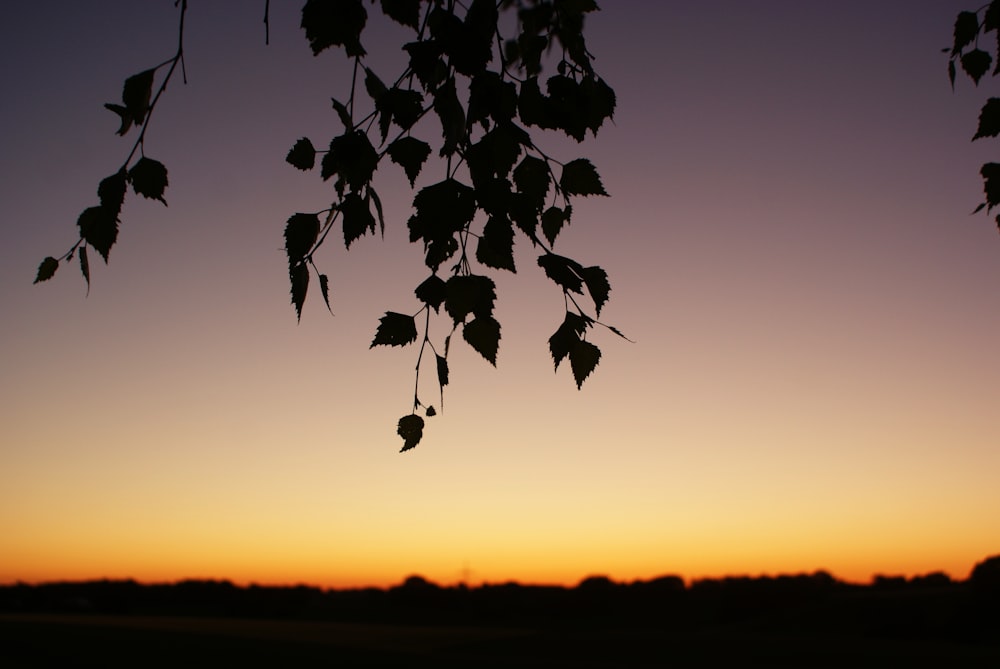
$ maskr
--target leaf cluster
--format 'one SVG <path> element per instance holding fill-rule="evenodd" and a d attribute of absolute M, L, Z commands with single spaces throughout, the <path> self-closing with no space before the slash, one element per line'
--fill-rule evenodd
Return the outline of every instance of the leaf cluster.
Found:
<path fill-rule="evenodd" d="M 159 98 L 178 65 L 183 63 L 183 40 L 184 18 L 187 7 L 186 0 L 181 0 L 178 49 L 173 57 L 157 65 L 125 78 L 120 103 L 107 103 L 103 106 L 118 116 L 120 124 L 116 134 L 123 137 L 136 127 L 139 132 L 124 162 L 114 173 L 100 181 L 97 188 L 98 204 L 85 208 L 78 218 L 79 240 L 60 258 L 50 256 L 42 259 L 34 283 L 51 279 L 63 261 L 71 262 L 75 254 L 79 259 L 79 266 L 89 291 L 90 281 L 90 268 L 88 248 L 94 248 L 107 264 L 111 250 L 117 241 L 125 197 L 130 186 L 135 194 L 167 204 L 164 195 L 168 182 L 168 170 L 162 163 L 145 155 L 145 139 L 151 115 Z M 159 87 L 154 95 L 154 87 L 157 71 L 166 68 Z"/>
<path fill-rule="evenodd" d="M 597 320 L 612 290 L 605 270 L 555 253 L 554 244 L 571 222 L 575 198 L 608 195 L 596 167 L 582 156 L 563 162 L 547 154 L 536 141 L 538 132 L 555 131 L 581 142 L 612 119 L 617 103 L 613 89 L 596 73 L 583 31 L 586 16 L 599 9 L 593 0 L 472 0 L 463 3 L 421 0 L 305 0 L 300 23 L 314 56 L 338 50 L 354 64 L 348 96 L 332 97 L 333 131 L 320 141 L 300 136 L 285 155 L 286 162 L 331 184 L 331 201 L 318 211 L 293 213 L 283 225 L 292 306 L 300 321 L 314 274 L 326 306 L 332 313 L 329 280 L 315 260 L 333 231 L 347 250 L 365 236 L 386 233 L 383 207 L 372 181 L 386 159 L 399 167 L 415 193 L 406 226 L 410 242 L 419 246 L 428 274 L 415 289 L 417 311 L 387 310 L 380 319 L 370 346 L 406 346 L 419 342 L 412 409 L 396 425 L 406 451 L 421 441 L 426 417 L 436 416 L 439 409 L 420 400 L 420 372 L 425 353 L 433 355 L 441 408 L 451 375 L 447 358 L 453 334 L 461 330 L 461 339 L 493 366 L 497 364 L 502 329 L 494 311 L 498 295 L 490 271 L 516 272 L 515 247 L 519 238 L 538 254 L 538 266 L 563 294 L 563 323 L 548 342 L 556 367 L 568 357 L 578 388 L 595 369 L 602 353 L 587 337 L 597 324 L 622 337 L 620 331 Z M 120 210 L 129 185 L 136 194 L 165 203 L 167 167 L 144 155 L 144 138 L 156 103 L 178 64 L 183 65 L 183 31 L 187 0 L 180 0 L 179 46 L 175 57 L 126 79 L 120 102 L 106 105 L 120 119 L 119 136 L 139 127 L 139 135 L 122 168 L 99 184 L 99 203 L 79 216 L 80 240 L 63 258 L 44 258 L 35 282 L 51 279 L 60 263 L 77 251 L 89 287 L 88 246 L 97 250 L 105 260 L 117 239 Z M 366 28 L 379 15 L 406 28 L 406 66 L 395 78 L 380 76 L 366 60 Z M 431 318 L 446 320 L 444 340 L 431 338 Z M 153 88 L 159 68 L 168 68 L 156 93 Z M 584 307 L 576 298 L 587 295 L 591 301 Z"/>
<path fill-rule="evenodd" d="M 948 65 L 948 76 L 953 90 L 959 67 L 977 86 L 988 72 L 994 77 L 1000 74 L 1000 0 L 995 0 L 975 11 L 961 11 L 956 18 L 953 31 L 953 45 L 941 50 L 949 54 Z M 985 200 L 977 205 L 973 214 L 985 209 L 989 212 L 1000 203 L 1000 163 L 989 162 L 982 165 L 980 172 L 983 179 Z M 1000 135 L 1000 98 L 989 97 L 980 112 L 977 129 L 971 140 L 994 138 Z M 1000 215 L 996 215 L 995 220 L 1000 231 Z"/>

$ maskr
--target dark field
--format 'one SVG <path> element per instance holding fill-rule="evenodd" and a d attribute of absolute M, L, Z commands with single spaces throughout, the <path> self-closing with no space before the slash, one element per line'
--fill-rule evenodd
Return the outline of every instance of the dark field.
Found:
<path fill-rule="evenodd" d="M 1000 664 L 1000 556 L 979 563 L 967 581 L 953 581 L 941 572 L 913 578 L 876 577 L 870 585 L 845 584 L 822 572 L 792 576 L 708 579 L 687 584 L 673 576 L 625 584 L 594 576 L 572 588 L 516 584 L 442 587 L 416 576 L 389 589 L 327 590 L 311 587 L 241 587 L 225 581 L 192 581 L 146 585 L 130 581 L 0 585 L 0 669 L 47 667 L 460 667 L 848 667 L 852 668 L 917 667 L 999 668 Z"/>
<path fill-rule="evenodd" d="M 629 629 L 591 625 L 567 626 L 554 625 L 539 629 L 477 627 L 409 626 L 297 621 L 275 621 L 171 617 L 48 615 L 0 615 L 0 666 L 9 669 L 47 667 L 607 667 L 1000 667 L 1000 647 L 957 642 L 879 639 L 741 624 L 684 630 Z"/>

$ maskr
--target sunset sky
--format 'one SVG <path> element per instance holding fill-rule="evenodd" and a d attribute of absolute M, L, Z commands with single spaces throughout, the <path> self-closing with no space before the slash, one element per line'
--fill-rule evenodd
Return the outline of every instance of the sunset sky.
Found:
<path fill-rule="evenodd" d="M 189 1 L 185 47 L 188 84 L 173 80 L 151 121 L 145 152 L 169 168 L 168 207 L 130 195 L 109 266 L 93 254 L 90 293 L 74 263 L 43 284 L 31 285 L 40 260 L 63 254 L 77 239 L 76 217 L 95 202 L 97 182 L 120 167 L 136 136 L 116 137 L 117 118 L 102 105 L 119 100 L 123 79 L 174 55 L 178 12 L 171 0 L 11 3 L 0 26 L 0 217 L 0 583 L 108 577 L 156 581 L 196 578 L 341 587 L 393 584 L 414 573 L 435 581 L 574 583 L 593 573 L 617 579 L 827 571 L 848 580 L 940 570 L 964 579 L 975 562 L 1000 551 L 1000 241 L 993 218 L 969 214 L 983 198 L 979 166 L 999 156 L 996 141 L 971 142 L 981 104 L 998 89 L 993 81 L 948 83 L 945 55 L 957 11 L 979 6 L 966 0 L 640 2 L 605 0 L 586 28 L 598 71 L 618 93 L 615 123 L 582 145 L 553 136 L 540 141 L 559 159 L 591 158 L 612 197 L 580 199 L 556 250 L 609 271 L 613 292 L 602 317 L 636 342 L 594 333 L 604 358 L 579 392 L 566 365 L 554 374 L 546 340 L 562 320 L 563 296 L 544 276 L 523 236 L 517 248 L 518 274 L 497 276 L 502 338 L 497 370 L 460 341 L 453 342 L 443 413 L 429 420 L 421 445 L 402 455 L 395 422 L 411 408 L 416 347 L 368 349 L 382 313 L 418 311 L 412 289 L 427 276 L 419 249 L 406 242 L 412 192 L 399 166 L 386 163 L 377 180 L 388 218 L 385 240 L 366 236 L 349 250 L 329 243 L 318 259 L 331 278 L 332 317 L 314 287 L 298 325 L 290 303 L 282 231 L 289 215 L 329 207 L 333 187 L 284 163 L 288 148 L 303 135 L 321 147 L 342 130 L 328 99 L 348 97 L 350 68 L 336 49 L 313 58 L 299 25 L 301 2 L 272 2 L 270 46 L 264 46 L 263 3 Z M 402 32 L 378 15 L 365 42 L 373 69 L 395 79 Z M 438 404 L 430 366 L 422 399 Z M 443 319 L 431 328 L 439 342 L 447 332 Z"/>

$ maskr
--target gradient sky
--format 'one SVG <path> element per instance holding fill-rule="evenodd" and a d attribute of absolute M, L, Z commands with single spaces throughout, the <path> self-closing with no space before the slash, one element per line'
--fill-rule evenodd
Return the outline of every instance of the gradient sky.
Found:
<path fill-rule="evenodd" d="M 388 164 L 377 181 L 390 224 L 384 241 L 365 237 L 348 252 L 330 243 L 320 262 L 331 278 L 334 318 L 312 294 L 298 325 L 289 300 L 281 230 L 291 213 L 327 208 L 332 187 L 283 163 L 285 152 L 302 135 L 323 146 L 340 129 L 328 97 L 347 98 L 349 73 L 339 52 L 313 57 L 298 25 L 300 3 L 271 3 L 271 46 L 263 46 L 262 3 L 190 1 L 186 39 L 187 86 L 172 82 L 152 121 L 146 151 L 170 169 L 169 207 L 129 196 L 110 266 L 92 256 L 91 294 L 74 266 L 33 287 L 38 262 L 73 245 L 79 212 L 95 203 L 96 183 L 119 167 L 135 137 L 116 138 L 117 119 L 101 105 L 118 99 L 124 78 L 172 56 L 177 13 L 171 0 L 12 3 L 0 27 L 0 166 L 0 580 L 229 578 L 237 582 L 387 585 L 415 572 L 440 583 L 514 580 L 570 584 L 591 573 L 619 579 L 828 570 L 848 580 L 939 570 L 963 579 L 976 561 L 1000 551 L 1000 238 L 990 218 L 968 214 L 982 199 L 979 164 L 996 157 L 996 144 L 971 141 L 980 105 L 996 84 L 948 86 L 944 48 L 966 0 L 660 3 L 608 0 L 587 27 L 598 70 L 618 92 L 616 123 L 582 146 L 553 137 L 545 142 L 559 158 L 591 157 L 612 197 L 580 200 L 556 250 L 609 271 L 614 292 L 603 317 L 637 342 L 596 333 L 605 357 L 579 393 L 566 367 L 554 375 L 546 341 L 562 319 L 562 297 L 521 240 L 518 275 L 498 277 L 497 316 L 504 328 L 497 370 L 456 341 L 443 414 L 430 420 L 419 448 L 401 455 L 394 423 L 410 409 L 416 349 L 367 348 L 383 311 L 416 312 L 412 289 L 426 276 L 419 251 L 405 240 L 411 193 L 400 169 Z M 395 78 L 399 30 L 384 29 L 366 40 L 376 70 Z"/>

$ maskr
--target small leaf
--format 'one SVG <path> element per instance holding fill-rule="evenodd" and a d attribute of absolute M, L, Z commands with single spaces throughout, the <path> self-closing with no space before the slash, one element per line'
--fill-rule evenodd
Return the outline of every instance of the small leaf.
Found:
<path fill-rule="evenodd" d="M 411 136 L 407 136 L 396 140 L 389 145 L 387 151 L 391 160 L 402 167 L 411 183 L 411 188 L 414 184 L 423 164 L 431 153 L 431 148 L 429 144 Z"/>
<path fill-rule="evenodd" d="M 335 99 L 331 98 L 332 104 L 334 109 L 338 115 L 346 131 L 353 131 L 353 122 L 349 111 L 346 106 Z"/>
<path fill-rule="evenodd" d="M 491 316 L 493 311 L 496 297 L 495 284 L 490 277 L 478 275 L 456 275 L 449 278 L 446 284 L 447 293 L 445 303 L 445 309 L 456 325 L 464 320 L 471 312 L 478 318 Z"/>
<path fill-rule="evenodd" d="M 438 380 L 441 387 L 448 385 L 449 381 L 449 370 L 447 360 L 446 358 L 436 354 L 436 365 Z"/>
<path fill-rule="evenodd" d="M 540 211 L 544 205 L 545 199 L 550 186 L 550 176 L 548 168 L 544 160 L 531 156 L 526 156 L 513 171 L 513 179 L 519 191 L 534 208 Z"/>
<path fill-rule="evenodd" d="M 400 418 L 397 427 L 397 434 L 404 439 L 404 445 L 400 452 L 404 452 L 413 448 L 419 443 L 422 437 L 424 425 L 424 421 L 422 417 L 416 414 L 410 414 Z"/>
<path fill-rule="evenodd" d="M 308 289 L 309 279 L 309 273 L 307 265 L 301 262 L 289 266 L 289 274 L 291 286 L 291 300 L 296 310 L 297 318 L 300 322 L 302 310 Z"/>
<path fill-rule="evenodd" d="M 950 59 L 948 63 L 948 74 L 952 90 L 954 91 L 954 87 L 956 76 L 956 68 L 954 59 Z"/>
<path fill-rule="evenodd" d="M 607 196 L 598 174 L 589 160 L 585 159 L 578 159 L 565 163 L 559 185 L 566 195 L 600 195 Z"/>
<path fill-rule="evenodd" d="M 433 109 L 440 119 L 444 141 L 440 152 L 440 156 L 447 156 L 454 153 L 467 137 L 466 123 L 464 109 L 458 98 L 454 78 L 450 78 L 435 91 Z"/>
<path fill-rule="evenodd" d="M 360 131 L 352 131 L 332 139 L 328 151 L 324 156 L 321 162 L 321 177 L 326 180 L 335 175 L 339 176 L 355 191 L 360 191 L 363 186 L 370 182 L 379 160 L 379 155 L 364 132 Z"/>
<path fill-rule="evenodd" d="M 381 7 L 384 14 L 402 25 L 414 28 L 415 30 L 419 28 L 420 10 L 420 6 L 421 0 L 381 0 Z"/>
<path fill-rule="evenodd" d="M 81 272 L 87 284 L 87 293 L 89 296 L 90 282 L 90 275 L 89 260 L 86 245 L 79 247 L 79 261 Z"/>
<path fill-rule="evenodd" d="M 984 189 L 986 196 L 986 200 L 988 207 L 987 211 L 991 210 L 994 206 L 1000 204 L 1000 163 L 985 163 L 981 169 L 981 174 L 984 180 Z"/>
<path fill-rule="evenodd" d="M 103 207 L 116 216 L 120 213 L 127 188 L 127 172 L 123 169 L 102 180 L 98 187 L 98 196 Z"/>
<path fill-rule="evenodd" d="M 497 269 L 503 269 L 516 272 L 513 250 L 514 238 L 514 231 L 509 221 L 490 216 L 478 241 L 476 251 L 476 259 L 485 266 Z"/>
<path fill-rule="evenodd" d="M 392 312 L 388 312 L 380 319 L 380 323 L 375 336 L 369 348 L 377 345 L 404 346 L 415 341 L 417 337 L 417 330 L 414 316 Z"/>
<path fill-rule="evenodd" d="M 414 291 L 417 298 L 426 305 L 438 312 L 441 304 L 445 301 L 447 294 L 447 283 L 435 274 L 432 274 L 419 285 Z"/>
<path fill-rule="evenodd" d="M 112 103 L 105 103 L 104 107 L 118 115 L 120 120 L 120 126 L 116 133 L 121 136 L 125 135 L 132 125 L 132 119 L 128 111 L 124 106 Z"/>
<path fill-rule="evenodd" d="M 125 82 L 123 87 L 122 100 L 132 122 L 137 126 L 142 125 L 149 107 L 151 97 L 154 74 L 154 70 L 150 69 L 129 77 Z"/>
<path fill-rule="evenodd" d="M 288 219 L 284 233 L 286 253 L 290 264 L 302 260 L 312 249 L 317 240 L 320 229 L 320 223 L 318 214 L 295 213 Z"/>
<path fill-rule="evenodd" d="M 969 215 L 973 215 L 981 211 L 987 206 L 987 202 L 981 202 Z"/>
<path fill-rule="evenodd" d="M 333 315 L 329 297 L 329 280 L 327 274 L 319 274 L 319 279 L 322 296 L 329 312 Z"/>
<path fill-rule="evenodd" d="M 375 73 L 369 67 L 364 67 L 366 75 L 364 83 L 366 90 L 376 104 L 386 93 L 388 89 Z"/>
<path fill-rule="evenodd" d="M 362 56 L 366 53 L 360 42 L 360 36 L 366 24 L 367 16 L 362 0 L 307 0 L 302 10 L 301 27 L 305 30 L 306 36 L 315 55 L 332 46 L 344 46 L 348 57 Z"/>
<path fill-rule="evenodd" d="M 608 301 L 611 288 L 606 271 L 597 266 L 593 266 L 582 269 L 582 279 L 586 285 L 587 289 L 594 301 L 597 315 L 599 316 L 602 308 Z"/>
<path fill-rule="evenodd" d="M 582 388 L 582 384 L 587 377 L 593 372 L 600 360 L 601 356 L 600 349 L 595 345 L 585 340 L 578 340 L 573 346 L 569 353 L 570 362 L 573 373 L 578 389 Z"/>
<path fill-rule="evenodd" d="M 297 141 L 289 152 L 286 157 L 286 162 L 299 169 L 305 171 L 312 169 L 315 165 L 316 150 L 308 138 L 302 138 Z"/>
<path fill-rule="evenodd" d="M 564 358 L 568 356 L 573 347 L 587 327 L 586 321 L 576 314 L 567 311 L 563 322 L 557 330 L 548 340 L 550 350 L 556 371 Z"/>
<path fill-rule="evenodd" d="M 567 217 L 562 209 L 553 206 L 545 210 L 541 217 L 541 225 L 543 234 L 548 241 L 550 245 L 553 245 L 557 237 L 563 226 L 567 221 Z"/>
<path fill-rule="evenodd" d="M 372 215 L 366 202 L 356 193 L 351 193 L 344 197 L 339 207 L 341 212 L 345 245 L 349 250 L 351 244 L 369 231 L 375 232 L 375 219 Z"/>
<path fill-rule="evenodd" d="M 951 54 L 955 55 L 959 54 L 963 48 L 975 39 L 979 29 L 979 25 L 977 16 L 975 12 L 963 11 L 958 14 L 954 27 L 954 41 Z"/>
<path fill-rule="evenodd" d="M 500 339 L 500 323 L 490 316 L 479 316 L 463 326 L 463 338 L 490 363 L 495 367 Z"/>
<path fill-rule="evenodd" d="M 48 280 L 54 275 L 58 268 L 59 264 L 58 260 L 53 257 L 47 257 L 40 263 L 36 277 L 33 284 Z"/>
<path fill-rule="evenodd" d="M 547 253 L 537 258 L 538 265 L 544 269 L 546 275 L 565 290 L 582 294 L 582 277 L 583 269 L 581 265 L 572 259 L 551 253 Z"/>
<path fill-rule="evenodd" d="M 128 172 L 129 179 L 135 192 L 147 198 L 161 201 L 165 205 L 167 204 L 163 197 L 164 191 L 168 184 L 167 170 L 163 164 L 155 160 L 143 156 Z"/>
<path fill-rule="evenodd" d="M 433 417 L 437 415 L 437 412 L 433 405 L 426 407 L 425 415 L 428 417 Z"/>
<path fill-rule="evenodd" d="M 115 215 L 102 206 L 88 208 L 82 212 L 77 222 L 82 238 L 101 255 L 107 263 L 111 248 L 117 240 L 118 228 L 118 221 Z"/>
<path fill-rule="evenodd" d="M 380 230 L 380 234 L 384 240 L 385 227 L 385 223 L 383 209 L 381 201 L 376 191 L 369 185 L 366 191 L 366 204 L 369 199 L 374 204 L 378 219 Z"/>
<path fill-rule="evenodd" d="M 973 140 L 983 137 L 996 137 L 1000 132 L 1000 98 L 990 97 L 982 108 L 979 118 L 978 128 Z"/>
<path fill-rule="evenodd" d="M 979 49 L 975 49 L 961 56 L 961 64 L 963 69 L 973 80 L 977 86 L 979 81 L 988 71 L 992 62 L 992 56 L 987 52 Z"/>

